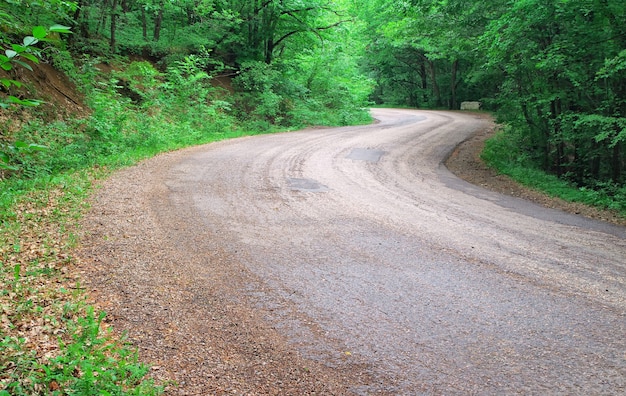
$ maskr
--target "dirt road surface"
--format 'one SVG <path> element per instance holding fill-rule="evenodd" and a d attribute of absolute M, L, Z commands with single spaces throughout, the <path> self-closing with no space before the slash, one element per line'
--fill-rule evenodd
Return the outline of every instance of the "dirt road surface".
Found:
<path fill-rule="evenodd" d="M 455 147 L 489 122 L 471 113 L 374 109 L 378 123 L 369 126 L 311 130 L 238 139 L 166 154 L 119 173 L 104 184 L 84 225 L 83 276 L 117 330 L 127 332 L 143 358 L 156 364 L 151 373 L 156 379 L 175 379 L 177 386 L 168 386 L 168 394 L 383 395 L 445 394 L 626 394 L 626 228 L 567 214 L 483 189 L 456 178 L 441 164 Z"/>

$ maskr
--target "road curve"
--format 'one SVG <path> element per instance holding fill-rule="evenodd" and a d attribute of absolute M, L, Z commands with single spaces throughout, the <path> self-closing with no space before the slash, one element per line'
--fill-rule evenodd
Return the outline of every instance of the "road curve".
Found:
<path fill-rule="evenodd" d="M 225 141 L 173 154 L 166 162 L 148 161 L 140 167 L 145 176 L 140 185 L 120 190 L 127 200 L 143 200 L 142 213 L 125 212 L 136 230 L 142 227 L 138 220 L 149 214 L 152 226 L 168 237 L 151 250 L 157 257 L 165 249 L 180 249 L 190 256 L 167 266 L 183 268 L 175 276 L 198 279 L 215 280 L 215 271 L 226 272 L 232 281 L 213 291 L 234 304 L 247 304 L 301 356 L 326 367 L 357 371 L 366 379 L 345 385 L 348 393 L 359 394 L 626 394 L 626 229 L 548 209 L 488 191 L 458 180 L 441 164 L 455 147 L 485 125 L 485 121 L 469 113 L 379 109 L 372 111 L 378 122 L 369 126 L 308 130 Z M 141 274 L 150 290 L 158 290 L 162 282 L 136 258 L 124 260 L 134 262 L 128 271 Z M 120 239 L 110 238 L 108 252 L 125 247 Z M 221 251 L 219 267 L 207 251 Z M 152 305 L 159 295 L 149 292 Z M 141 198 L 128 192 L 141 190 Z"/>

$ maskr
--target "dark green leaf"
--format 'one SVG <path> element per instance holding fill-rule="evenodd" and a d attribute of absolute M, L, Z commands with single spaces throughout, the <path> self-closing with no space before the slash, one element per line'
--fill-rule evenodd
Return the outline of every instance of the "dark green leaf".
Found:
<path fill-rule="evenodd" d="M 39 63 L 39 59 L 35 56 L 29 53 L 22 53 L 21 56 L 22 57 L 31 61 L 34 63 Z"/>

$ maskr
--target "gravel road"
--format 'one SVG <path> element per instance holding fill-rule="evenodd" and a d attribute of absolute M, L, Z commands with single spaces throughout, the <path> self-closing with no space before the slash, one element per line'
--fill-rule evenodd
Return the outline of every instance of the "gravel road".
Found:
<path fill-rule="evenodd" d="M 174 379 L 178 385 L 168 387 L 169 394 L 383 394 L 404 395 L 427 394 L 626 394 L 626 228 L 557 211 L 476 187 L 453 176 L 442 163 L 458 144 L 486 125 L 486 120 L 470 113 L 379 109 L 372 111 L 378 122 L 370 126 L 320 129 L 242 138 L 162 155 L 117 174 L 105 183 L 85 220 L 81 269 L 94 298 L 109 312 L 109 320 L 138 346 L 142 357 L 156 365 L 151 373 L 158 379 Z"/>

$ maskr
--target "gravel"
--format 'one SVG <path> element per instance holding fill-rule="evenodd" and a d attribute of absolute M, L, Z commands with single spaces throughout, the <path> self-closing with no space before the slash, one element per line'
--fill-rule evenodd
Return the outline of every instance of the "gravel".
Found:
<path fill-rule="evenodd" d="M 84 218 L 82 244 L 78 252 L 81 276 L 95 302 L 108 313 L 107 320 L 119 334 L 127 332 L 129 341 L 138 348 L 141 360 L 153 364 L 151 376 L 167 385 L 167 395 L 291 395 L 398 394 L 405 390 L 424 392 L 446 389 L 453 394 L 486 386 L 484 378 L 451 378 L 460 356 L 445 356 L 446 345 L 439 345 L 436 334 L 415 363 L 426 365 L 424 379 L 433 374 L 432 383 L 402 385 L 402 372 L 378 368 L 371 355 L 355 353 L 346 339 L 329 335 L 330 325 L 300 304 L 318 304 L 299 293 L 300 287 L 286 288 L 286 284 L 316 280 L 310 292 L 323 290 L 328 285 L 319 278 L 327 255 L 341 265 L 343 252 L 334 253 L 332 244 L 311 256 L 310 266 L 300 272 L 294 266 L 316 242 L 350 237 L 358 255 L 366 251 L 375 240 L 386 252 L 409 253 L 424 257 L 423 272 L 439 283 L 447 276 L 440 268 L 449 268 L 462 275 L 456 282 L 470 293 L 482 293 L 472 282 L 484 273 L 481 281 L 492 287 L 511 283 L 510 299 L 520 305 L 527 297 L 532 305 L 548 297 L 544 307 L 549 310 L 552 293 L 568 293 L 579 299 L 585 298 L 566 268 L 559 267 L 564 261 L 545 262 L 546 268 L 513 268 L 511 262 L 532 263 L 533 257 L 546 257 L 538 248 L 508 253 L 501 249 L 510 230 L 502 228 L 503 240 L 488 240 L 488 230 L 478 229 L 477 234 L 485 235 L 485 246 L 470 246 L 463 253 L 457 248 L 471 242 L 468 236 L 450 236 L 451 229 L 434 230 L 443 218 L 428 212 L 431 201 L 436 202 L 436 190 L 416 205 L 425 218 L 424 230 L 436 231 L 423 239 L 419 248 L 409 246 L 417 240 L 407 239 L 402 246 L 395 244 L 408 237 L 399 231 L 352 235 L 353 217 L 328 218 L 329 225 L 301 234 L 316 217 L 324 216 L 319 206 L 308 206 L 311 196 L 341 208 L 342 201 L 332 202 L 330 194 L 361 180 L 347 173 L 340 188 L 322 167 L 316 173 L 320 180 L 308 176 L 305 161 L 326 143 L 327 135 L 359 139 L 359 128 L 338 130 L 321 130 L 284 135 L 285 139 L 294 139 L 305 154 L 289 157 L 275 169 L 291 171 L 282 188 L 275 185 L 275 173 L 255 168 L 262 160 L 238 168 L 228 155 L 229 142 L 211 145 L 211 157 L 205 157 L 206 146 L 164 154 L 119 172 L 105 182 L 93 199 L 91 212 Z M 619 218 L 611 214 L 551 199 L 519 186 L 485 168 L 478 156 L 483 140 L 493 132 L 494 124 L 480 115 L 473 116 L 482 119 L 482 128 L 452 152 L 446 164 L 452 172 L 479 186 L 537 202 L 547 206 L 624 224 Z M 359 173 L 362 166 L 375 170 L 379 160 L 387 155 L 387 148 L 371 146 L 347 153 L 342 158 Z M 376 335 L 387 319 L 382 315 L 379 323 L 367 323 L 365 318 L 350 318 L 346 311 L 346 320 L 365 320 L 362 328 L 351 329 L 357 336 Z M 530 278 L 532 284 L 541 284 L 543 274 L 554 284 L 540 287 L 535 296 L 517 288 L 516 279 Z M 594 290 L 591 298 L 609 306 L 623 308 L 622 292 L 606 295 Z M 485 311 L 487 316 L 461 326 L 449 334 L 467 334 L 479 323 L 500 320 L 496 312 Z M 523 359 L 498 349 L 485 368 Z M 303 250 L 284 253 L 288 259 L 273 262 L 274 248 L 286 241 Z M 258 145 L 258 155 L 268 155 L 270 164 L 284 152 L 273 142 L 265 149 Z M 516 258 L 499 266 L 478 258 L 493 253 Z M 435 172 L 414 173 L 423 189 L 430 189 Z M 455 227 L 456 206 L 453 202 L 442 215 L 450 227 Z M 243 206 L 247 192 L 234 196 L 245 185 L 258 197 L 249 207 Z M 447 291 L 450 279 L 432 290 L 435 295 L 461 296 Z M 410 139 L 410 123 L 422 120 L 414 115 L 398 133 Z M 610 276 L 591 272 L 581 277 L 586 283 Z M 354 219 L 368 211 L 366 206 L 350 205 Z M 286 238 L 274 237 L 266 232 L 273 227 L 283 227 Z M 479 298 L 499 306 L 501 296 L 488 294 Z M 615 265 L 615 285 L 620 285 L 622 267 Z M 281 272 L 284 265 L 293 267 L 294 279 Z M 437 146 L 430 149 L 435 157 L 449 149 Z M 434 257 L 420 250 L 439 245 Z M 620 254 L 618 245 L 606 252 L 607 257 Z M 569 305 L 560 307 L 568 319 L 573 314 Z M 452 305 L 460 304 L 456 314 L 462 319 L 462 300 L 455 300 Z M 364 195 L 356 198 L 367 204 L 375 198 Z M 359 273 L 326 275 L 359 277 L 366 268 Z M 300 214 L 295 218 L 279 217 L 291 211 Z M 470 273 L 460 257 L 477 270 Z M 485 347 L 471 342 L 477 354 Z M 201 178 L 214 173 L 215 183 Z M 396 212 L 398 225 L 403 221 L 399 207 Z M 472 309 L 483 312 L 486 308 L 476 305 Z M 425 323 L 424 332 L 434 331 Z M 406 370 L 415 369 L 408 360 Z M 365 305 L 375 307 L 377 299 Z M 524 240 L 510 242 L 523 246 Z M 454 118 L 452 113 L 440 117 Z"/>

